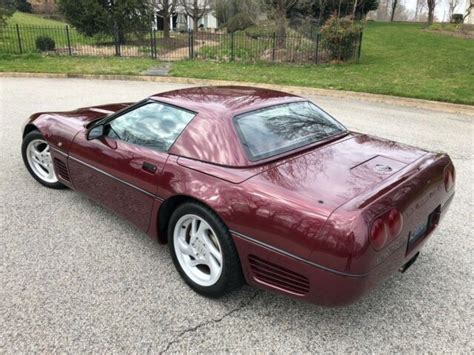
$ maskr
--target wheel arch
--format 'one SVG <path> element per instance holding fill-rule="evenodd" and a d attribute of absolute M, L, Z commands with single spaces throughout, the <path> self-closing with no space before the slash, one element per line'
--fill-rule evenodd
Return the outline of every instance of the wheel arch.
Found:
<path fill-rule="evenodd" d="M 29 122 L 24 128 L 22 134 L 22 138 L 23 138 L 28 134 L 31 132 L 36 131 L 40 131 L 37 126 Z"/>
<path fill-rule="evenodd" d="M 207 208 L 211 211 L 222 220 L 225 225 L 225 222 L 215 209 L 204 201 L 194 197 L 187 195 L 182 194 L 178 194 L 170 197 L 163 201 L 160 206 L 158 211 L 157 220 L 157 239 L 160 244 L 167 244 L 168 240 L 167 230 L 171 216 L 176 209 L 183 204 L 189 202 L 193 202 L 201 205 Z"/>

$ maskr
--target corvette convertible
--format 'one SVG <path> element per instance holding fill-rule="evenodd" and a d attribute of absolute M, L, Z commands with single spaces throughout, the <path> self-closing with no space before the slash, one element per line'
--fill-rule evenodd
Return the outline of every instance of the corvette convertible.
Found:
<path fill-rule="evenodd" d="M 247 87 L 192 87 L 158 94 L 136 103 L 122 103 L 83 108 L 67 112 L 38 113 L 31 116 L 23 127 L 22 156 L 27 169 L 34 179 L 46 187 L 73 189 L 120 215 L 161 243 L 167 243 L 175 266 L 183 280 L 196 292 L 209 297 L 218 297 L 246 283 L 319 304 L 340 305 L 351 303 L 398 270 L 404 272 L 417 258 L 421 249 L 446 212 L 454 194 L 455 169 L 448 155 L 431 152 L 348 130 L 322 109 L 304 98 L 277 91 Z"/>

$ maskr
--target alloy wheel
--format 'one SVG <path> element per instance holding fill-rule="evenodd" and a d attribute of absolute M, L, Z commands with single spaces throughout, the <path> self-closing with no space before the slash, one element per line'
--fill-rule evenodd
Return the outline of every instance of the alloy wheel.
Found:
<path fill-rule="evenodd" d="M 59 182 L 54 171 L 51 154 L 50 153 L 50 148 L 48 144 L 45 140 L 39 139 L 33 139 L 28 145 L 26 151 L 27 160 L 29 165 L 31 169 L 38 178 L 47 183 L 54 183 Z"/>
<path fill-rule="evenodd" d="M 201 286 L 212 286 L 218 281 L 222 273 L 223 267 L 223 255 L 221 246 L 215 232 L 209 224 L 202 218 L 196 215 L 190 214 L 186 214 L 179 219 L 175 226 L 173 236 L 174 247 L 177 259 L 184 272 L 192 281 Z"/>

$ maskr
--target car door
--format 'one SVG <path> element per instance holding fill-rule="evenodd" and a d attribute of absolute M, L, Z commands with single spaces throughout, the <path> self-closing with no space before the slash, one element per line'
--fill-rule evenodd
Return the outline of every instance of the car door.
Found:
<path fill-rule="evenodd" d="M 141 103 L 117 116 L 109 119 L 92 128 L 79 133 L 75 138 L 71 148 L 68 160 L 68 167 L 74 188 L 126 218 L 143 230 L 147 231 L 153 204 L 155 199 L 160 200 L 159 187 L 164 177 L 162 173 L 168 157 L 168 150 L 185 127 L 194 116 L 194 113 L 151 100 Z M 101 133 L 96 135 L 91 134 L 92 129 Z"/>

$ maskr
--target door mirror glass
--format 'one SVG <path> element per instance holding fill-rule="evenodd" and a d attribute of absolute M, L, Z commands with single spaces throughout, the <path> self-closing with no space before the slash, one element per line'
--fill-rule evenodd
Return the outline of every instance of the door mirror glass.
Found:
<path fill-rule="evenodd" d="M 99 125 L 99 126 L 94 127 L 89 131 L 87 136 L 88 140 L 91 140 L 101 138 L 104 134 L 104 127 L 103 125 Z"/>

